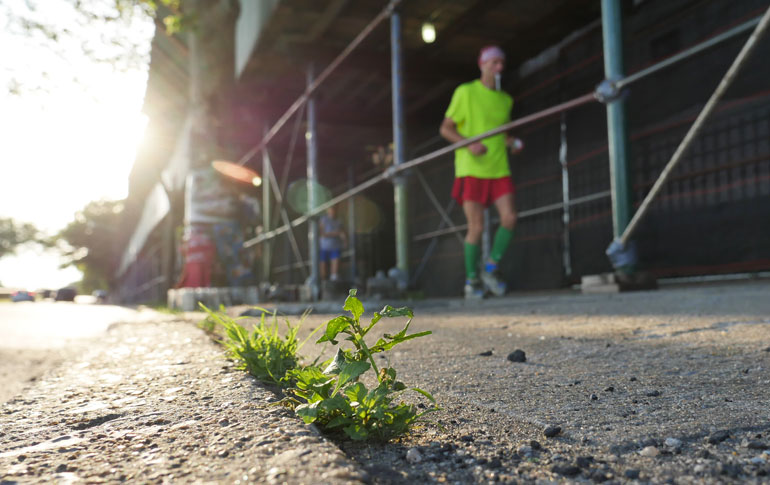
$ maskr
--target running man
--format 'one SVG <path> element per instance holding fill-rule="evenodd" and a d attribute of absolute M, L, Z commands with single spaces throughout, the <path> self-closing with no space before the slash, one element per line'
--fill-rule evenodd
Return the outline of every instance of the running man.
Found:
<path fill-rule="evenodd" d="M 506 290 L 506 284 L 499 276 L 498 264 L 510 243 L 517 218 L 514 199 L 515 188 L 511 176 L 508 160 L 506 135 L 501 133 L 455 151 L 455 179 L 452 195 L 463 208 L 468 227 L 464 245 L 464 256 L 466 272 L 465 297 L 469 299 L 483 299 L 486 290 L 497 296 L 502 296 Z M 497 88 L 499 77 L 504 67 L 505 55 L 499 46 L 490 46 L 482 48 L 477 61 L 481 72 L 480 79 L 465 83 L 456 88 L 440 128 L 440 134 L 451 144 L 490 130 L 510 121 L 510 114 L 513 103 L 512 97 Z M 479 272 L 480 242 L 483 229 L 484 209 L 494 204 L 500 216 L 500 225 L 495 234 L 489 260 L 485 262 L 483 271 Z"/>

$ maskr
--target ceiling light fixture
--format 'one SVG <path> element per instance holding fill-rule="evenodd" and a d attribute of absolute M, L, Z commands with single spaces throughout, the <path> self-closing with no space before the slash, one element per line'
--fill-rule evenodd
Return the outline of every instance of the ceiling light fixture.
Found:
<path fill-rule="evenodd" d="M 436 32 L 435 27 L 431 22 L 426 22 L 422 24 L 421 33 L 423 41 L 428 44 L 433 43 L 436 39 Z"/>

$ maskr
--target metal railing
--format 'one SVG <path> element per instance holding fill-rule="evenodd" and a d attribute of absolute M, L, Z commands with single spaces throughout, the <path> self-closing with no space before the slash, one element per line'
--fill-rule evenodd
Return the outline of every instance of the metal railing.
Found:
<path fill-rule="evenodd" d="M 612 102 L 619 97 L 621 90 L 638 81 L 744 33 L 755 27 L 755 34 L 764 20 L 757 17 L 650 66 L 642 69 L 619 80 L 607 81 L 608 85 L 600 86 L 594 91 L 512 121 L 486 132 L 443 147 L 400 164 L 395 165 L 328 200 L 311 208 L 304 214 L 289 221 L 285 211 L 281 214 L 284 225 L 266 232 L 245 242 L 244 249 L 277 237 L 311 220 L 329 208 L 353 197 L 384 181 L 390 180 L 424 164 L 476 142 L 531 123 L 561 114 L 596 101 Z M 260 143 L 247 152 L 238 162 L 243 164 L 262 151 L 292 116 L 311 99 L 311 95 L 350 54 L 386 17 L 392 14 L 400 0 L 393 0 L 370 22 L 342 52 L 316 79 L 309 83 L 305 91 L 270 129 Z M 519 212 L 519 218 L 525 218 L 557 210 L 565 210 L 578 205 L 609 197 L 611 191 L 602 191 L 592 194 Z M 420 241 L 458 232 L 466 229 L 467 225 L 453 225 L 444 212 L 441 224 L 449 226 L 412 237 L 412 241 Z M 636 220 L 643 215 L 650 202 L 646 202 L 636 213 L 624 234 L 624 241 L 635 227 Z M 664 171 L 660 179 L 662 185 L 668 172 Z M 296 263 L 290 266 L 306 267 L 305 263 Z M 277 200 L 283 199 L 279 191 L 275 195 Z M 769 8 L 763 17 L 767 17 L 770 12 Z M 296 241 L 292 245 L 296 253 Z M 273 177 L 273 187 L 277 185 Z M 438 201 L 431 201 L 436 206 Z M 609 88 L 610 92 L 603 91 Z"/>

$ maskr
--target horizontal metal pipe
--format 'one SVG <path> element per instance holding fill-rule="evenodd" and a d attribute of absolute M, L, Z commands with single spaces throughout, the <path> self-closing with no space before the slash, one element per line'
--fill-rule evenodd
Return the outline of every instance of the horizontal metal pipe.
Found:
<path fill-rule="evenodd" d="M 325 203 L 318 205 L 314 211 L 294 219 L 291 224 L 294 227 L 304 223 L 314 216 L 323 212 L 330 207 L 335 205 L 361 192 L 382 181 L 387 180 L 385 174 L 381 174 L 370 179 L 338 196 L 333 198 Z M 288 230 L 288 226 L 283 226 L 272 231 L 268 232 L 244 242 L 244 247 L 247 248 L 257 244 L 265 240 L 270 239 L 282 234 Z"/>
<path fill-rule="evenodd" d="M 687 58 L 693 56 L 718 44 L 737 36 L 754 28 L 761 20 L 760 16 L 735 27 L 725 32 L 683 51 L 660 62 L 627 76 L 615 83 L 617 89 L 622 89 L 645 77 L 655 73 Z"/>
<path fill-rule="evenodd" d="M 487 132 L 471 137 L 465 139 L 411 160 L 396 167 L 392 167 L 390 171 L 394 174 L 411 168 L 444 155 L 450 153 L 459 148 L 462 148 L 476 142 L 535 121 L 569 110 L 596 100 L 593 92 L 591 92 L 579 97 L 518 119 L 509 122 Z"/>
<path fill-rule="evenodd" d="M 307 268 L 310 264 L 310 260 L 303 260 L 284 265 L 273 267 L 273 273 L 281 273 L 286 272 L 293 269 L 302 268 Z M 341 258 L 345 258 L 352 257 L 353 251 L 352 249 L 348 249 L 340 253 Z"/>
<path fill-rule="evenodd" d="M 417 241 L 425 240 L 435 237 L 455 233 L 467 229 L 467 223 L 449 228 L 433 231 L 415 236 L 412 240 Z M 529 217 L 556 210 L 562 209 L 566 204 L 560 202 L 524 211 L 518 213 L 518 218 L 520 219 Z M 569 200 L 568 207 L 570 207 L 596 200 L 609 197 L 612 193 L 608 190 Z"/>
<path fill-rule="evenodd" d="M 263 149 L 275 136 L 296 111 L 307 102 L 310 97 L 317 89 L 329 76 L 350 54 L 384 19 L 388 17 L 401 0 L 392 0 L 354 39 L 324 70 L 306 89 L 304 93 L 298 98 L 272 127 L 259 143 L 245 154 L 241 158 L 237 163 L 242 166 Z"/>
<path fill-rule="evenodd" d="M 518 127 L 586 104 L 596 100 L 592 92 L 579 97 L 507 123 L 489 131 L 447 146 L 425 155 L 413 159 L 400 165 L 391 167 L 386 171 L 372 178 L 318 206 L 307 214 L 299 217 L 292 221 L 292 227 L 306 222 L 311 218 L 323 212 L 327 209 L 341 202 L 358 194 L 382 181 L 386 180 L 403 171 L 420 165 L 478 141 Z M 285 225 L 272 231 L 268 232 L 244 242 L 244 247 L 247 248 L 282 234 L 288 230 Z"/>

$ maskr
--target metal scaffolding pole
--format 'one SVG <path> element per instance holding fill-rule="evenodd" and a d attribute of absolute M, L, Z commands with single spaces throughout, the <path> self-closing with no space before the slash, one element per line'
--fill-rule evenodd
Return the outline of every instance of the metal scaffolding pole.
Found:
<path fill-rule="evenodd" d="M 268 232 L 272 229 L 271 212 L 271 197 L 270 188 L 272 184 L 270 175 L 271 167 L 269 156 L 267 150 L 263 150 L 262 155 L 262 160 L 263 164 L 262 171 L 262 204 L 263 226 L 263 231 Z M 271 277 L 270 270 L 272 255 L 271 253 L 272 245 L 271 241 L 265 241 L 262 247 L 262 273 L 263 281 L 269 282 Z"/>
<path fill-rule="evenodd" d="M 766 11 L 728 70 L 683 139 L 635 214 L 633 218 L 622 233 L 618 235 L 606 252 L 615 265 L 616 255 L 621 253 L 629 238 L 638 225 L 639 221 L 647 212 L 652 201 L 660 191 L 673 170 L 702 128 L 708 116 L 712 113 L 720 99 L 725 93 L 756 46 L 758 41 L 765 33 L 770 25 L 770 6 Z"/>
<path fill-rule="evenodd" d="M 350 281 L 355 285 L 358 279 L 357 258 L 356 218 L 355 204 L 352 199 L 348 205 L 348 246 L 351 254 L 350 259 Z M 348 166 L 348 181 L 349 189 L 353 188 L 355 185 L 354 171 L 353 166 Z"/>
<path fill-rule="evenodd" d="M 631 216 L 631 206 L 628 173 L 628 140 L 626 123 L 625 102 L 620 98 L 607 105 L 608 150 L 610 162 L 610 177 L 612 197 L 613 229 L 614 236 L 618 237 L 627 226 Z M 616 82 L 624 77 L 621 11 L 621 3 L 617 0 L 602 0 L 601 4 L 602 12 L 602 20 L 605 78 L 612 82 Z"/>
<path fill-rule="evenodd" d="M 306 135 L 307 157 L 307 189 L 308 215 L 314 215 L 317 204 L 317 139 L 315 100 L 310 96 L 307 101 L 307 130 Z M 318 223 L 317 219 L 311 218 L 309 222 L 308 235 L 308 246 L 310 261 L 310 281 L 311 297 L 313 301 L 317 301 L 320 294 L 319 270 Z M 313 67 L 311 63 L 307 70 L 307 80 L 308 88 L 313 85 Z"/>
<path fill-rule="evenodd" d="M 403 76 L 400 13 L 394 9 L 391 14 L 391 60 L 393 139 L 394 167 L 397 168 L 405 162 L 405 123 L 403 101 Z M 403 281 L 409 282 L 409 267 L 408 250 L 409 246 L 408 233 L 408 195 L 406 174 L 402 172 L 393 178 L 395 211 L 396 259 L 396 266 L 402 273 Z"/>
<path fill-rule="evenodd" d="M 287 211 L 283 203 L 283 197 L 270 160 L 269 151 L 266 147 L 263 151 L 263 156 L 267 158 L 268 168 L 267 173 L 269 176 L 270 185 L 273 194 L 276 200 L 276 205 L 279 209 L 279 213 L 282 221 L 288 228 L 287 234 L 294 256 L 298 261 L 302 261 L 303 259 L 300 249 L 292 228 L 292 224 Z M 305 278 L 308 276 L 306 268 L 303 264 L 300 268 Z M 290 253 L 286 252 L 287 256 L 290 258 Z"/>
<path fill-rule="evenodd" d="M 568 147 L 567 142 L 567 132 L 566 113 L 562 113 L 560 127 L 560 140 L 559 159 L 562 170 L 562 191 L 563 209 L 562 213 L 563 231 L 562 237 L 563 243 L 563 264 L 565 275 L 568 277 L 572 275 L 570 237 L 570 203 L 569 176 L 567 154 Z"/>

